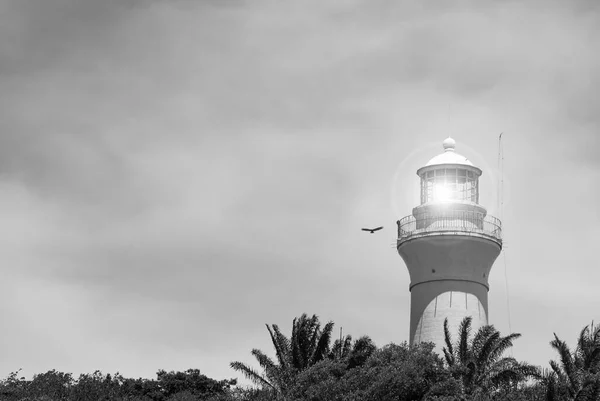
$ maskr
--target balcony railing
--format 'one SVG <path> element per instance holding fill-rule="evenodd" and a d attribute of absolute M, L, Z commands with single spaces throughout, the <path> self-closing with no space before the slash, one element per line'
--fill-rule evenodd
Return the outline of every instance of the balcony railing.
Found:
<path fill-rule="evenodd" d="M 425 213 L 416 215 L 416 217 L 412 215 L 405 217 L 398 221 L 398 239 L 399 243 L 419 236 L 432 235 L 437 233 L 442 234 L 450 232 L 471 234 L 471 233 L 489 237 L 500 244 L 502 243 L 502 235 L 501 221 L 495 217 L 487 215 L 485 217 L 482 212 L 461 210 L 463 211 L 442 211 L 435 213 Z"/>

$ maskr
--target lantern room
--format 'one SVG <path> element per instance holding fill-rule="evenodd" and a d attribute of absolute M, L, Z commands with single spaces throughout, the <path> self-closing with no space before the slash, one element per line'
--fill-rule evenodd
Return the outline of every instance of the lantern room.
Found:
<path fill-rule="evenodd" d="M 456 235 L 482 235 L 491 239 L 501 245 L 501 222 L 492 216 L 488 216 L 485 208 L 479 204 L 479 179 L 483 172 L 466 158 L 455 151 L 456 144 L 453 138 L 448 137 L 443 143 L 444 152 L 434 157 L 424 166 L 417 170 L 417 174 L 420 178 L 420 204 L 413 208 L 412 215 L 405 217 L 398 222 L 399 231 L 398 238 L 399 244 L 421 236 L 437 235 L 441 233 Z"/>
<path fill-rule="evenodd" d="M 455 152 L 455 142 L 452 138 L 447 138 L 443 143 L 444 151 L 445 152 L 433 158 L 423 167 L 418 170 L 417 173 L 421 179 L 420 193 L 421 205 L 432 203 L 447 202 L 462 202 L 478 204 L 479 200 L 478 182 L 482 172 L 479 168 L 475 167 L 467 158 Z"/>

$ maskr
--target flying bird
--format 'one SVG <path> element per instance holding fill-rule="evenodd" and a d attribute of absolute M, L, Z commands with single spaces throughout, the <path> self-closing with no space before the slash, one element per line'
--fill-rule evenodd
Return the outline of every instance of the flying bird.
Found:
<path fill-rule="evenodd" d="M 362 228 L 362 231 L 368 231 L 372 234 L 376 231 L 380 230 L 384 227 L 382 226 L 380 227 L 375 228 L 371 229 L 367 228 Z"/>

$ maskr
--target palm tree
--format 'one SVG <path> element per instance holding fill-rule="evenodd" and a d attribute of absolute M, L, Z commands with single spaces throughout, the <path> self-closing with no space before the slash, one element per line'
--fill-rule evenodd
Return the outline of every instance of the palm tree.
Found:
<path fill-rule="evenodd" d="M 298 318 L 293 319 L 292 334 L 290 339 L 283 335 L 276 324 L 266 326 L 271 338 L 275 351 L 277 362 L 275 362 L 260 350 L 254 348 L 251 352 L 257 360 L 263 371 L 262 374 L 246 364 L 239 362 L 233 362 L 229 365 L 235 370 L 240 372 L 256 384 L 263 388 L 272 390 L 284 398 L 294 381 L 295 375 L 327 357 L 330 351 L 331 334 L 333 329 L 333 322 L 329 322 L 322 328 L 316 314 L 309 318 L 305 313 Z"/>
<path fill-rule="evenodd" d="M 369 336 L 363 336 L 352 342 L 352 335 L 347 335 L 342 339 L 336 339 L 333 344 L 329 353 L 329 359 L 347 362 L 347 368 L 351 369 L 358 366 L 362 366 L 367 359 L 374 353 L 377 348 L 375 344 Z"/>
<path fill-rule="evenodd" d="M 338 339 L 334 341 L 330 351 L 328 357 L 333 360 L 343 360 L 347 358 L 352 350 L 352 335 L 347 335 L 342 338 Z"/>
<path fill-rule="evenodd" d="M 584 327 L 580 333 L 575 351 L 571 351 L 568 345 L 554 333 L 554 339 L 549 344 L 558 352 L 560 359 L 560 364 L 555 361 L 550 361 L 551 371 L 544 375 L 544 380 L 547 386 L 547 392 L 546 396 L 548 401 L 555 401 L 564 399 L 578 401 L 595 401 L 600 400 L 600 326 L 594 329 L 593 325 Z"/>
<path fill-rule="evenodd" d="M 502 389 L 510 388 L 528 379 L 539 375 L 538 368 L 528 364 L 519 362 L 511 357 L 504 357 L 503 354 L 513 345 L 513 341 L 521 336 L 518 332 L 503 337 L 492 325 L 481 326 L 471 339 L 471 329 L 472 317 L 465 317 L 460 325 L 457 342 L 453 343 L 448 326 L 448 320 L 444 320 L 445 345 L 443 351 L 446 362 L 454 379 L 459 380 L 466 395 L 475 396 L 492 393 Z"/>

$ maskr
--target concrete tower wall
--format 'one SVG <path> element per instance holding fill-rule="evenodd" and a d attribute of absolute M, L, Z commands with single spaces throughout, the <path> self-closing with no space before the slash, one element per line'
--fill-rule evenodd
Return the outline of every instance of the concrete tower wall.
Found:
<path fill-rule="evenodd" d="M 451 332 L 456 334 L 456 329 L 464 317 L 473 316 L 473 328 L 487 324 L 488 310 L 487 298 L 489 273 L 494 262 L 501 250 L 498 243 L 482 236 L 450 233 L 445 233 L 441 235 L 425 235 L 403 242 L 397 249 L 408 267 L 411 279 L 411 296 L 410 343 L 429 341 L 436 343 L 440 349 L 444 342 L 443 321 L 448 316 Z"/>

